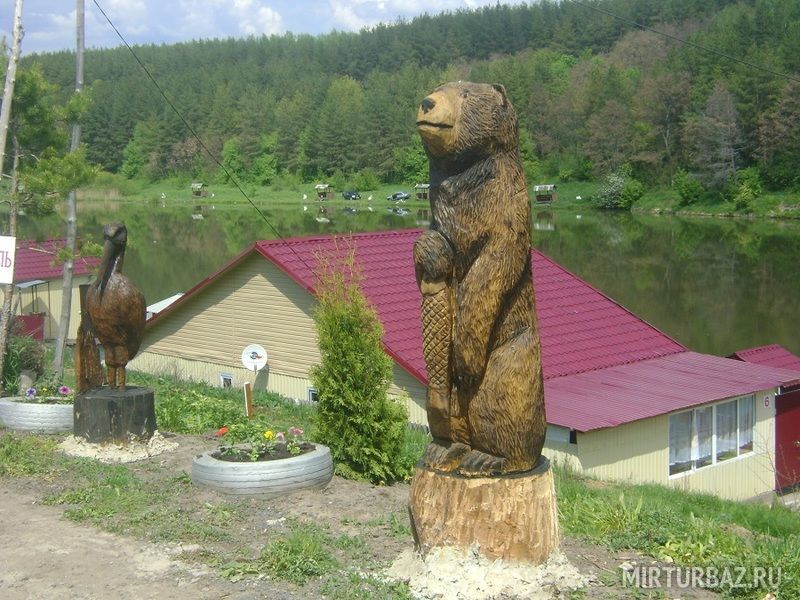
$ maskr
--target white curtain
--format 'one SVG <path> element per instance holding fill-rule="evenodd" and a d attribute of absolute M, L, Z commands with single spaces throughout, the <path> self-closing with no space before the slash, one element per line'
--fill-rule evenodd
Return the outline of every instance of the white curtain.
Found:
<path fill-rule="evenodd" d="M 748 452 L 753 450 L 753 435 L 755 415 L 755 395 L 750 395 L 739 399 L 739 446 L 740 452 Z"/>
<path fill-rule="evenodd" d="M 724 460 L 737 456 L 737 401 L 736 400 L 717 405 L 716 409 L 717 461 Z"/>
<path fill-rule="evenodd" d="M 708 465 L 712 463 L 713 446 L 712 444 L 713 436 L 713 408 L 710 406 L 695 410 L 695 423 L 697 440 L 694 459 L 696 468 Z"/>
<path fill-rule="evenodd" d="M 691 468 L 692 426 L 692 411 L 674 414 L 670 416 L 669 444 L 669 470 L 670 474 L 678 473 L 687 470 Z"/>

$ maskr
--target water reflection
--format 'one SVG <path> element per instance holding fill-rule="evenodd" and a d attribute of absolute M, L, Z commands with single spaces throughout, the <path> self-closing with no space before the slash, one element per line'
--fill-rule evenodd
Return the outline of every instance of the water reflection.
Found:
<path fill-rule="evenodd" d="M 582 214 L 541 210 L 533 214 L 532 234 L 534 246 L 620 303 L 692 349 L 722 355 L 750 346 L 778 343 L 800 354 L 800 224 L 791 222 L 697 219 L 586 212 Z M 284 237 L 406 228 L 426 223 L 427 214 L 398 214 L 383 207 L 367 210 L 326 212 L 322 221 L 316 205 L 288 210 L 263 210 L 274 229 L 250 208 L 219 208 L 195 220 L 190 207 L 169 208 L 157 203 L 147 206 L 117 206 L 112 210 L 81 210 L 79 235 L 99 242 L 103 225 L 110 220 L 124 220 L 130 233 L 125 272 L 137 282 L 151 303 L 192 287 L 258 239 L 274 239 L 280 231 Z M 57 221 L 26 219 L 21 224 L 22 235 L 39 238 L 63 234 Z"/>
<path fill-rule="evenodd" d="M 800 354 L 797 324 L 800 320 L 800 225 L 789 222 L 697 219 L 616 214 L 585 214 L 578 220 L 573 214 L 557 213 L 555 231 L 533 231 L 534 244 L 544 252 L 635 313 L 691 348 L 699 351 L 723 355 L 745 347 L 776 343 Z"/>

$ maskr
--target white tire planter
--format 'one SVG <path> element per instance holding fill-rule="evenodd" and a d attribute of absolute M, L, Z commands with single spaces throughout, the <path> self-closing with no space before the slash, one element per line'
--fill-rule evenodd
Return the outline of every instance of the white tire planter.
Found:
<path fill-rule="evenodd" d="M 317 443 L 314 450 L 298 456 L 277 460 L 250 462 L 232 462 L 216 459 L 208 452 L 197 456 L 193 459 L 191 476 L 194 483 L 216 489 L 229 494 L 259 494 L 275 497 L 302 490 L 324 488 L 333 477 L 333 465 L 329 447 Z"/>
<path fill-rule="evenodd" d="M 73 430 L 73 404 L 53 404 L 33 403 L 21 401 L 15 401 L 9 398 L 1 398 L 0 403 L 0 423 L 9 429 L 20 431 L 27 431 L 43 433 L 59 433 Z"/>

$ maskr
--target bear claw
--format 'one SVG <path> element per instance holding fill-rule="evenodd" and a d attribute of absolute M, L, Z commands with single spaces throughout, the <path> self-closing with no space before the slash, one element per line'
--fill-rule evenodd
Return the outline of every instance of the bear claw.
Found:
<path fill-rule="evenodd" d="M 499 475 L 503 473 L 506 459 L 490 455 L 477 450 L 471 450 L 461 461 L 457 469 L 458 474 L 468 477 L 478 477 Z"/>
<path fill-rule="evenodd" d="M 459 465 L 463 456 L 469 452 L 470 448 L 465 444 L 443 440 L 434 439 L 427 447 L 422 458 L 422 463 L 426 466 L 444 472 L 450 472 L 456 469 Z"/>

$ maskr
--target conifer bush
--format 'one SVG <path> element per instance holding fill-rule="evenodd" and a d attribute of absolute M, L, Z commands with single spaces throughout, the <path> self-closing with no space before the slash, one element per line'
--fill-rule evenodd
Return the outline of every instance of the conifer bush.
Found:
<path fill-rule="evenodd" d="M 311 371 L 311 378 L 318 394 L 318 408 L 315 420 L 315 440 L 330 447 L 337 474 L 347 478 L 383 483 L 408 478 L 413 467 L 404 455 L 404 439 L 407 426 L 406 408 L 390 398 L 387 393 L 392 375 L 392 361 L 385 353 L 381 345 L 382 326 L 374 310 L 363 296 L 359 284 L 362 277 L 355 260 L 353 248 L 348 243 L 346 248 L 338 248 L 333 257 L 317 255 L 317 280 L 318 304 L 314 317 L 318 333 L 321 363 Z"/>

